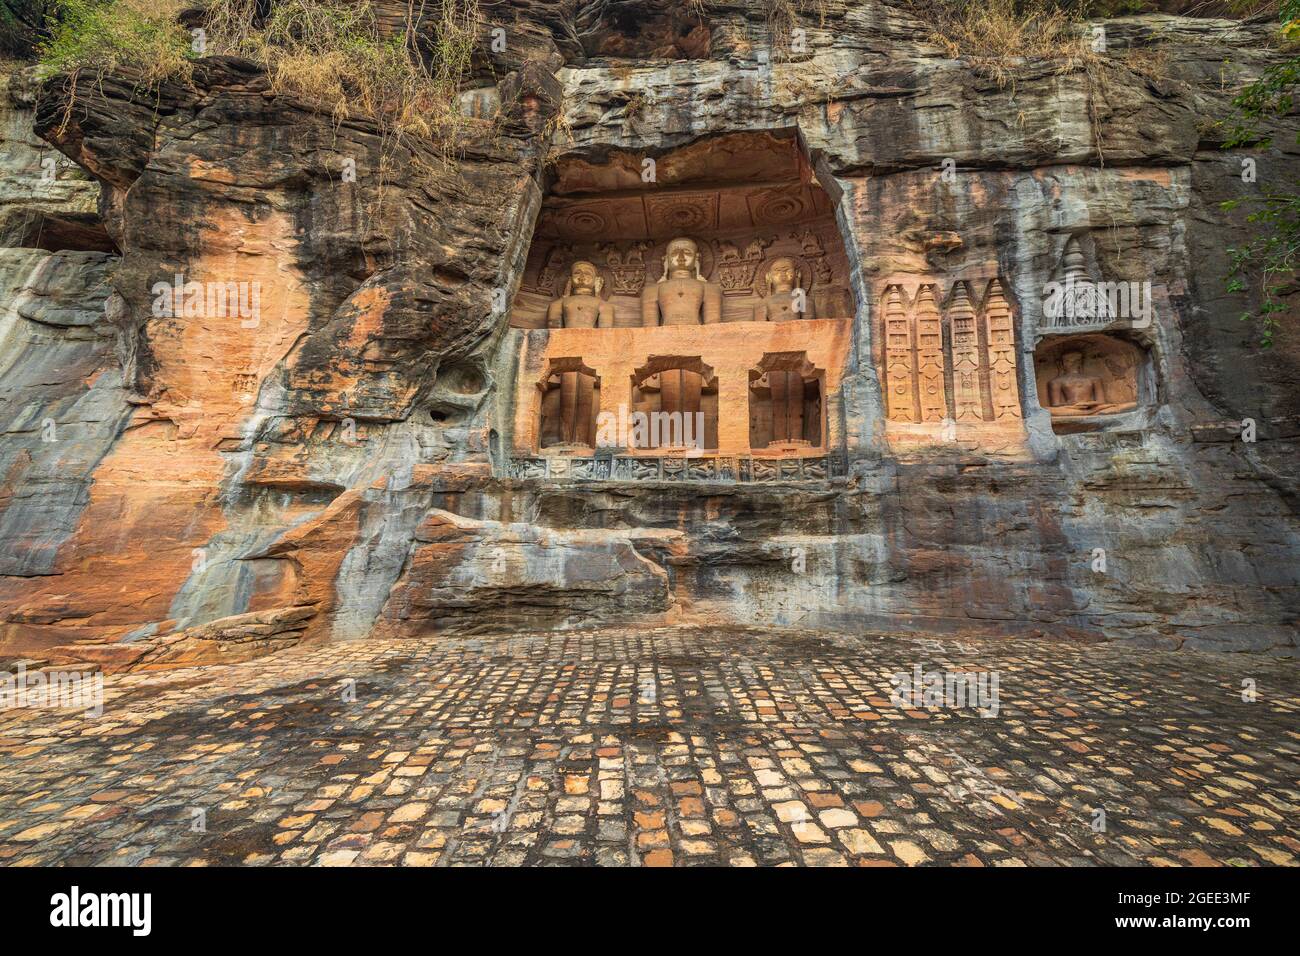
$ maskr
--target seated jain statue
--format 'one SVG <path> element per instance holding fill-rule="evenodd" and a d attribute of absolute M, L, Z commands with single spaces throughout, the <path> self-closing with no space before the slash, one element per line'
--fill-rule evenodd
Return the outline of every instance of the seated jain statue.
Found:
<path fill-rule="evenodd" d="M 552 328 L 609 328 L 614 326 L 614 309 L 611 304 L 602 300 L 600 294 L 603 288 L 603 281 L 594 265 L 586 261 L 578 261 L 573 264 L 562 296 L 550 304 L 547 315 L 547 327 Z"/>
<path fill-rule="evenodd" d="M 799 269 L 796 261 L 788 257 L 780 257 L 772 262 L 766 277 L 767 294 L 754 308 L 753 321 L 781 321 L 795 319 L 814 319 L 812 300 L 805 290 L 796 285 L 799 278 Z"/>
<path fill-rule="evenodd" d="M 1061 374 L 1047 383 L 1049 412 L 1055 416 L 1080 416 L 1110 413 L 1128 410 L 1136 406 L 1135 402 L 1116 404 L 1107 402 L 1103 380 L 1083 372 L 1084 354 L 1077 351 L 1067 351 L 1060 356 Z"/>
<path fill-rule="evenodd" d="M 702 277 L 699 252 L 695 242 L 688 238 L 678 238 L 670 241 L 665 252 L 663 276 L 653 285 L 646 287 L 642 294 L 642 317 L 644 326 L 713 324 L 721 321 L 722 296 L 720 288 Z"/>

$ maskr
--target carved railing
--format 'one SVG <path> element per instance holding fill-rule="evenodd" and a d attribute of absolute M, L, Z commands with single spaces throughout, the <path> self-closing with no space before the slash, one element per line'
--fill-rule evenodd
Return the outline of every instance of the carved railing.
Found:
<path fill-rule="evenodd" d="M 639 456 L 581 457 L 526 457 L 509 459 L 506 466 L 506 477 L 522 479 L 544 479 L 558 481 L 625 481 L 754 483 L 823 481 L 847 476 L 847 459 L 842 453 L 822 456 L 779 458 L 759 458 L 744 456 L 643 457 Z"/>

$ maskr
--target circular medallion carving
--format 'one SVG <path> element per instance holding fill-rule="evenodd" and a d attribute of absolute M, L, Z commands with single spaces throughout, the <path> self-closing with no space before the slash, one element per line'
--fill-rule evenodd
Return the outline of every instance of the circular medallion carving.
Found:
<path fill-rule="evenodd" d="M 585 237 L 594 237 L 606 234 L 609 230 L 609 224 L 607 219 L 596 207 L 580 207 L 569 211 L 563 218 L 563 229 L 567 234 Z"/>
<path fill-rule="evenodd" d="M 796 193 L 784 191 L 772 191 L 757 197 L 752 202 L 752 214 L 756 225 L 780 225 L 790 223 L 803 218 L 808 212 L 805 201 Z"/>

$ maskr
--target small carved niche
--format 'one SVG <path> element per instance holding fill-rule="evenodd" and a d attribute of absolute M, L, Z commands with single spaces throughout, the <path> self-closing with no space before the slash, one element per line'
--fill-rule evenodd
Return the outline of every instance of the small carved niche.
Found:
<path fill-rule="evenodd" d="M 595 371 L 584 364 L 580 358 L 553 359 L 544 378 L 539 384 L 540 401 L 539 446 L 556 450 L 577 449 L 588 450 L 595 447 L 597 421 L 600 405 L 600 380 Z"/>
<path fill-rule="evenodd" d="M 655 356 L 633 374 L 632 413 L 644 413 L 649 432 L 640 436 L 633 430 L 634 445 L 640 450 L 713 449 L 718 447 L 718 390 L 716 374 L 699 357 Z"/>
<path fill-rule="evenodd" d="M 1061 434 L 1093 430 L 1104 427 L 1106 417 L 1133 410 L 1141 404 L 1146 384 L 1146 359 L 1143 350 L 1131 342 L 1109 334 L 1083 334 L 1053 338 L 1040 344 L 1035 352 L 1035 370 L 1039 402 L 1052 416 L 1054 431 Z"/>
<path fill-rule="evenodd" d="M 813 367 L 803 352 L 767 353 L 758 366 L 749 371 L 750 448 L 761 449 L 792 451 L 820 448 L 823 444 L 823 372 Z"/>

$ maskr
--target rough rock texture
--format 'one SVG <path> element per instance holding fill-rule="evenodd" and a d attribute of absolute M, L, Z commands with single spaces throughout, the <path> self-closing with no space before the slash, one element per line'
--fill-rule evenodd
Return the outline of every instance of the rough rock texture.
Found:
<path fill-rule="evenodd" d="M 1241 193 L 1241 154 L 1222 151 L 1210 118 L 1226 116 L 1232 92 L 1274 57 L 1266 25 L 1160 16 L 1108 21 L 1108 53 L 1090 70 L 1026 60 L 1002 86 L 975 62 L 948 58 L 923 26 L 884 2 L 825 3 L 825 16 L 803 15 L 809 51 L 793 56 L 774 41 L 761 0 L 710 3 L 707 22 L 682 13 L 682 3 L 517 2 L 481 3 L 487 21 L 509 25 L 508 50 L 476 65 L 475 88 L 496 87 L 499 117 L 470 120 L 450 167 L 433 146 L 385 144 L 373 124 L 329 119 L 275 95 L 251 64 L 219 57 L 198 61 L 193 85 L 139 96 L 129 75 L 83 89 L 69 114 L 62 83 L 12 83 L 4 160 L 31 170 L 26 122 L 101 184 L 97 219 L 51 245 L 6 224 L 0 350 L 4 482 L 0 510 L 0 650 L 43 657 L 55 646 L 151 641 L 151 663 L 220 659 L 204 626 L 279 641 L 363 638 L 371 633 L 678 621 L 1088 636 L 1158 646 L 1295 654 L 1300 587 L 1297 450 L 1300 427 L 1300 336 L 1263 355 L 1222 282 L 1227 246 L 1248 227 L 1217 204 Z M 518 343 L 492 293 L 514 294 L 545 192 L 575 170 L 599 169 L 615 187 L 649 155 L 671 168 L 673 152 L 729 133 L 794 132 L 835 205 L 858 301 L 842 396 L 847 475 L 814 485 L 578 483 L 508 478 L 502 440 L 513 417 Z M 968 442 L 901 448 L 888 442 L 873 340 L 885 277 L 1003 275 L 1015 302 L 1026 441 L 1016 455 Z M 1059 436 L 1035 397 L 1032 353 L 1042 319 L 1040 296 L 1067 236 L 1080 236 L 1096 269 L 1110 279 L 1151 280 L 1162 293 L 1148 340 L 1159 378 L 1157 401 L 1128 428 Z M 154 285 L 180 273 L 194 281 L 258 283 L 257 320 L 156 315 Z M 33 189 L 25 206 L 50 221 L 84 222 L 81 191 L 46 199 Z M 1256 157 L 1262 175 L 1297 175 L 1294 129 Z M 1167 55 L 1162 76 L 1137 72 L 1129 51 L 1156 45 Z M 283 638 L 271 616 L 312 608 Z M 1243 418 L 1257 420 L 1258 442 L 1237 439 Z M 1109 557 L 1105 574 L 1092 570 L 1096 548 Z M 953 183 L 938 176 L 949 158 L 959 172 Z"/>
<path fill-rule="evenodd" d="M 14 76 L 0 73 L 0 168 L 5 172 L 0 181 L 0 247 L 29 247 L 56 250 L 67 248 L 112 251 L 112 244 L 95 211 L 99 190 L 94 180 L 67 158 L 34 134 L 30 117 L 35 93 L 30 83 L 13 83 Z"/>

